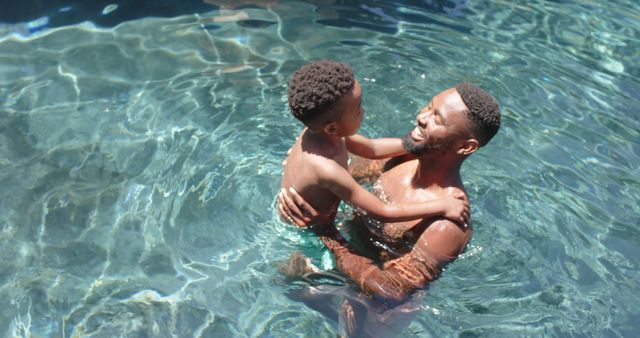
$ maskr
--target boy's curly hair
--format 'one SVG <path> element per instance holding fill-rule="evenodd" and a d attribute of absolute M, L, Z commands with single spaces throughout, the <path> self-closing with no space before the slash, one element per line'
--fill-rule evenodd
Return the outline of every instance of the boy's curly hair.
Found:
<path fill-rule="evenodd" d="M 294 73 L 290 82 L 288 94 L 288 101 L 291 112 L 294 116 L 306 125 L 318 117 L 325 111 L 338 101 L 344 94 L 353 89 L 355 81 L 352 69 L 345 64 L 326 60 L 320 60 L 303 66 Z"/>
<path fill-rule="evenodd" d="M 467 118 L 472 122 L 474 133 L 481 146 L 486 145 L 493 137 L 497 132 L 500 126 L 501 117 L 498 103 L 493 96 L 484 90 L 472 84 L 464 82 L 460 82 L 455 87 L 468 109 L 466 113 Z"/>

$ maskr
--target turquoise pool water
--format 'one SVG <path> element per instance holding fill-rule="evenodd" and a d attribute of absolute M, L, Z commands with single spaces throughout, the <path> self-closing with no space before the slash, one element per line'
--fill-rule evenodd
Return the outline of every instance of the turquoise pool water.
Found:
<path fill-rule="evenodd" d="M 640 327 L 640 230 L 640 65 L 640 5 L 632 1 L 534 1 L 522 4 L 503 1 L 409 2 L 364 1 L 354 4 L 330 1 L 253 1 L 251 5 L 165 18 L 137 18 L 106 29 L 87 23 L 40 28 L 31 35 L 15 23 L 0 26 L 0 335 L 15 337 L 334 337 L 337 323 L 285 296 L 288 286 L 278 283 L 274 264 L 300 249 L 327 268 L 331 259 L 316 241 L 276 221 L 271 206 L 279 181 L 283 156 L 301 128 L 286 110 L 286 87 L 291 72 L 309 60 L 329 58 L 352 64 L 363 87 L 366 115 L 361 132 L 369 136 L 401 136 L 409 130 L 416 112 L 432 95 L 465 79 L 490 90 L 503 105 L 503 127 L 495 139 L 466 163 L 462 173 L 472 201 L 475 233 L 466 253 L 432 283 L 414 321 L 393 333 L 400 337 L 632 337 Z M 117 6 L 104 11 L 105 16 L 118 11 Z"/>

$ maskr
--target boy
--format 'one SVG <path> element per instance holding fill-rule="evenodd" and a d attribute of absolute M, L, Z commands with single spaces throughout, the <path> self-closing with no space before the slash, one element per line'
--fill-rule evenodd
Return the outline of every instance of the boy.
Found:
<path fill-rule="evenodd" d="M 377 159 L 406 154 L 400 138 L 369 139 L 357 134 L 365 111 L 361 106 L 361 88 L 352 71 L 347 65 L 331 61 L 317 61 L 302 67 L 294 73 L 290 83 L 288 98 L 291 113 L 306 126 L 290 150 L 286 159 L 280 189 L 294 189 L 320 213 L 334 217 L 341 199 L 358 210 L 383 222 L 395 222 L 436 216 L 440 215 L 462 224 L 467 223 L 469 216 L 469 208 L 461 196 L 457 197 L 449 196 L 424 203 L 406 204 L 386 204 L 361 186 L 352 178 L 347 169 L 348 152 L 370 159 Z"/>

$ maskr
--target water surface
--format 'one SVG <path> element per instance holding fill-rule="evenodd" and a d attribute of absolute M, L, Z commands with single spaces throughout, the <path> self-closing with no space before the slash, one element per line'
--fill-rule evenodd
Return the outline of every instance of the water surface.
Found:
<path fill-rule="evenodd" d="M 254 1 L 242 6 L 217 5 L 173 16 L 124 18 L 115 25 L 97 25 L 87 21 L 59 25 L 52 13 L 49 25 L 29 30 L 25 23 L 0 23 L 0 320 L 0 332 L 6 336 L 97 337 L 334 337 L 338 329 L 335 322 L 284 296 L 289 286 L 280 284 L 274 264 L 300 249 L 322 267 L 331 267 L 330 256 L 315 239 L 279 223 L 270 208 L 279 183 L 282 159 L 301 127 L 286 109 L 287 82 L 294 69 L 311 60 L 330 58 L 351 64 L 362 85 L 366 116 L 361 132 L 371 137 L 400 136 L 408 131 L 419 108 L 441 90 L 467 79 L 494 93 L 503 107 L 503 125 L 496 139 L 466 162 L 462 173 L 472 201 L 475 234 L 464 256 L 451 264 L 420 303 L 421 311 L 408 327 L 398 328 L 397 336 L 511 337 L 516 336 L 631 336 L 640 326 L 638 286 L 640 255 L 640 130 L 639 5 L 630 1 L 493 2 L 369 1 L 356 4 L 330 1 Z M 99 15 L 115 17 L 122 6 Z"/>

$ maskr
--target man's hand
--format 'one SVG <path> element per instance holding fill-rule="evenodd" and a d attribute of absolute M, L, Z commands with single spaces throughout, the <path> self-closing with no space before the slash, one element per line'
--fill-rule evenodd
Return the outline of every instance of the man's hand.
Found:
<path fill-rule="evenodd" d="M 307 227 L 316 224 L 327 224 L 332 223 L 335 217 L 335 213 L 329 214 L 321 214 L 302 198 L 293 187 L 286 190 L 282 188 L 278 196 L 278 209 L 281 220 L 298 226 L 299 227 Z"/>
<path fill-rule="evenodd" d="M 468 202 L 464 199 L 464 194 L 460 193 L 460 194 L 446 196 L 439 201 L 442 203 L 443 213 L 443 217 L 447 218 L 454 222 L 461 224 L 467 228 L 470 217 L 470 208 Z"/>

